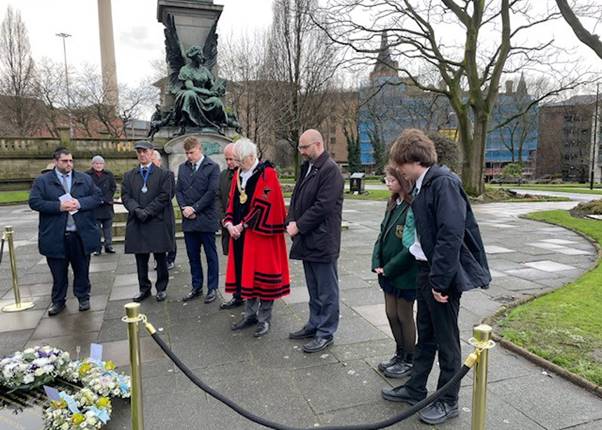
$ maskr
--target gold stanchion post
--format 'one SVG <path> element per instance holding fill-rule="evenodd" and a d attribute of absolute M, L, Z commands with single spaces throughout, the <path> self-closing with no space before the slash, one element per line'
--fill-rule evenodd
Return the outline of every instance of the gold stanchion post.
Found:
<path fill-rule="evenodd" d="M 131 372 L 131 430 L 144 430 L 143 404 L 143 399 L 141 375 L 141 360 L 139 336 L 139 323 L 142 319 L 140 315 L 140 303 L 129 303 L 125 305 L 126 316 L 123 320 L 128 323 L 128 334 Z"/>
<path fill-rule="evenodd" d="M 487 407 L 486 402 L 488 371 L 488 351 L 493 345 L 493 341 L 491 340 L 492 328 L 487 325 L 482 324 L 473 328 L 473 338 L 471 343 L 480 351 L 478 357 L 474 370 L 473 394 L 472 403 L 472 430 L 485 430 L 486 411 Z"/>
<path fill-rule="evenodd" d="M 23 311 L 34 307 L 34 303 L 30 302 L 21 302 L 20 292 L 18 282 L 18 276 L 16 264 L 16 256 L 14 248 L 14 232 L 12 226 L 6 226 L 3 234 L 3 238 L 8 245 L 9 258 L 10 262 L 12 277 L 12 284 L 15 300 L 15 304 L 4 306 L 2 309 L 3 312 L 14 312 Z"/>

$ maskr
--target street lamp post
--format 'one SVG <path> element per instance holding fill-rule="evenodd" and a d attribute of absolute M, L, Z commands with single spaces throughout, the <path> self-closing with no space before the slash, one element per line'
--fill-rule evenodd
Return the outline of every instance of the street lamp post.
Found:
<path fill-rule="evenodd" d="M 71 107 L 70 98 L 69 81 L 68 70 L 66 48 L 66 38 L 71 37 L 71 35 L 66 33 L 57 33 L 56 36 L 62 38 L 64 55 L 65 78 L 66 84 L 67 100 L 68 114 L 69 128 L 69 132 L 71 139 L 73 136 L 72 124 L 71 115 Z"/>
<path fill-rule="evenodd" d="M 596 150 L 598 142 L 598 133 L 599 135 L 598 127 L 599 105 L 599 82 L 597 85 L 595 104 L 594 123 L 594 132 L 592 144 L 592 153 L 590 177 L 590 190 L 593 190 L 594 186 L 594 174 L 595 168 Z"/>

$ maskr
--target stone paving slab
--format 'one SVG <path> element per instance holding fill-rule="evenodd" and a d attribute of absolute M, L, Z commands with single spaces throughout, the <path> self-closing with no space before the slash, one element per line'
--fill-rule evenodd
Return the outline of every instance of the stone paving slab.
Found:
<path fill-rule="evenodd" d="M 251 329 L 233 333 L 228 327 L 240 318 L 243 308 L 220 312 L 219 300 L 207 306 L 199 299 L 186 304 L 178 300 L 191 288 L 184 244 L 180 239 L 177 266 L 170 274 L 167 302 L 157 303 L 153 297 L 142 303 L 142 309 L 167 343 L 205 381 L 254 412 L 290 425 L 305 426 L 367 422 L 383 419 L 401 411 L 405 406 L 380 399 L 381 388 L 401 381 L 384 378 L 376 369 L 377 364 L 391 355 L 394 345 L 384 312 L 383 297 L 370 266 L 370 256 L 384 209 L 384 202 L 346 201 L 344 217 L 351 227 L 343 232 L 339 274 L 341 286 L 341 319 L 334 345 L 323 353 L 311 355 L 302 352 L 303 341 L 289 341 L 288 332 L 301 328 L 308 316 L 307 295 L 301 262 L 291 261 L 292 295 L 275 303 L 271 332 L 262 339 L 253 338 Z M 84 355 L 91 341 L 104 343 L 105 355 L 127 371 L 126 328 L 121 319 L 124 306 L 138 290 L 134 256 L 123 256 L 123 245 L 116 245 L 117 254 L 92 258 L 92 312 L 78 313 L 76 300 L 69 296 L 67 312 L 57 318 L 46 318 L 51 278 L 45 263 L 38 254 L 35 242 L 37 215 L 22 208 L 0 208 L 0 216 L 19 219 L 20 252 L 17 256 L 23 292 L 34 297 L 36 309 L 21 314 L 27 325 L 14 320 L 9 330 L 3 331 L 5 314 L 0 314 L 0 355 L 35 344 L 47 342 Z M 595 248 L 579 234 L 516 217 L 531 210 L 572 207 L 572 203 L 475 205 L 493 273 L 492 288 L 463 294 L 459 321 L 463 355 L 472 349 L 467 343 L 474 325 L 508 301 L 556 288 L 576 278 L 596 262 Z M 549 378 L 536 366 L 499 347 L 490 352 L 487 429 L 602 429 L 602 400 L 557 377 Z M 142 330 L 141 335 L 146 429 L 260 429 L 192 386 Z M 460 417 L 434 429 L 467 429 L 470 425 L 472 373 L 462 381 Z M 129 405 L 117 401 L 108 429 L 129 429 Z M 392 428 L 407 429 L 429 428 L 414 417 Z M 11 301 L 10 282 L 0 282 L 0 303 Z M 220 257 L 220 295 L 229 300 L 223 292 L 225 259 Z M 427 387 L 435 388 L 438 371 L 436 363 Z M 0 279 L 11 280 L 6 266 L 0 266 Z M 525 243 L 555 245 L 537 247 Z"/>

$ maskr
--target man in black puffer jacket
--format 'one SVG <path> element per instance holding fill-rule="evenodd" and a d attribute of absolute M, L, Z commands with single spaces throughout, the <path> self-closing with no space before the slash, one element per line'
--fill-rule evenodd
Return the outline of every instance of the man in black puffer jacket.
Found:
<path fill-rule="evenodd" d="M 418 339 L 412 375 L 406 384 L 391 389 L 385 388 L 382 393 L 385 399 L 415 404 L 427 396 L 426 384 L 437 352 L 440 370 L 437 389 L 445 385 L 461 367 L 461 356 L 458 317 L 462 292 L 477 288 L 487 288 L 491 280 L 485 252 L 478 225 L 459 178 L 447 168 L 437 165 L 437 156 L 433 142 L 420 130 L 406 129 L 391 146 L 390 160 L 408 180 L 415 182 L 413 209 L 416 226 L 416 239 L 410 250 L 418 262 L 417 287 L 417 319 Z M 433 425 L 442 423 L 458 415 L 458 396 L 460 385 L 459 381 L 445 393 L 440 400 L 435 401 L 420 412 L 419 419 Z"/>

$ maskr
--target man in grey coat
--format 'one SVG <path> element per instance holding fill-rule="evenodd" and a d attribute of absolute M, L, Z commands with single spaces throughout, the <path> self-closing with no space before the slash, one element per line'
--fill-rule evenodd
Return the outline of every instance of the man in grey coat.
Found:
<path fill-rule="evenodd" d="M 148 263 L 152 252 L 157 265 L 156 298 L 158 302 L 166 299 L 166 290 L 169 278 L 166 257 L 166 253 L 175 249 L 174 213 L 171 201 L 172 185 L 172 180 L 169 172 L 152 164 L 153 146 L 149 141 L 138 141 L 135 147 L 140 165 L 125 173 L 122 186 L 122 201 L 128 212 L 125 240 L 125 253 L 135 254 L 140 292 L 132 299 L 138 303 L 151 295 L 151 282 L 148 277 Z"/>
<path fill-rule="evenodd" d="M 321 351 L 332 344 L 339 319 L 339 293 L 337 264 L 340 248 L 344 180 L 337 165 L 325 150 L 322 135 L 316 130 L 311 129 L 304 132 L 299 139 L 298 149 L 306 161 L 303 165 L 292 195 L 289 209 L 287 230 L 293 241 L 289 258 L 302 260 L 310 298 L 309 303 L 310 313 L 308 321 L 302 329 L 289 334 L 289 338 L 294 339 L 313 338 L 310 342 L 303 346 L 304 352 L 311 353 Z"/>

